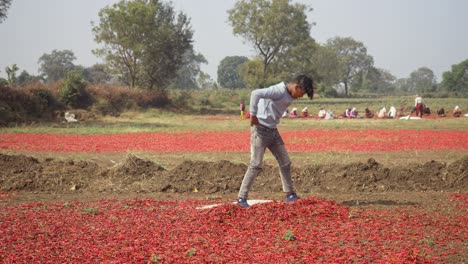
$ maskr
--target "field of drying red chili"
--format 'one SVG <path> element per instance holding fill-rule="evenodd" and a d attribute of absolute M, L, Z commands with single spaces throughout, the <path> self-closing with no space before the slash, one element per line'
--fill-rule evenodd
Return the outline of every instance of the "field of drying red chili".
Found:
<path fill-rule="evenodd" d="M 22 133 L 10 133 L 0 134 L 0 149 L 46 151 L 75 152 L 115 152 L 138 151 L 177 152 L 221 151 L 249 151 L 250 147 L 249 142 L 250 133 L 246 132 L 188 132 L 186 133 L 137 133 L 102 135 L 40 134 Z M 289 151 L 394 151 L 417 150 L 468 150 L 468 132 L 464 131 L 407 130 L 308 130 L 304 131 L 291 131 L 283 132 L 282 136 Z"/>
<path fill-rule="evenodd" d="M 208 201 L 195 200 L 175 201 L 158 201 L 147 199 L 121 200 L 105 200 L 96 202 L 30 203 L 12 207 L 3 207 L 0 213 L 0 261 L 4 263 L 309 263 L 434 263 L 447 262 L 446 257 L 457 256 L 456 262 L 465 260 L 468 235 L 466 231 L 468 200 L 468 194 L 458 194 L 450 196 L 450 206 L 460 211 L 449 216 L 439 212 L 428 213 L 414 207 L 386 210 L 352 209 L 332 201 L 319 198 L 306 198 L 294 203 L 275 202 L 255 205 L 246 210 L 231 204 L 227 204 L 207 210 L 196 209 Z"/>
<path fill-rule="evenodd" d="M 12 205 L 0 205 L 0 262 L 5 263 L 436 263 L 453 262 L 462 263 L 468 261 L 467 253 L 468 193 L 447 194 L 447 201 L 430 210 L 414 205 L 380 208 L 352 207 L 330 200 L 309 195 L 294 203 L 275 202 L 255 205 L 246 210 L 220 199 L 185 199 L 177 200 L 131 199 L 55 202 L 31 202 Z M 244 132 L 191 132 L 187 133 L 141 133 L 106 135 L 73 135 L 10 133 L 0 134 L 0 149 L 11 150 L 77 152 L 123 152 L 127 151 L 184 152 L 249 151 L 249 134 Z M 468 150 L 468 133 L 464 131 L 404 130 L 308 130 L 304 131 L 286 131 L 281 134 L 290 151 L 389 151 L 394 152 L 412 150 Z M 204 210 L 196 209 L 201 206 L 214 203 L 224 203 L 220 206 Z M 12 193 L 0 193 L 0 201 L 11 198 Z"/>

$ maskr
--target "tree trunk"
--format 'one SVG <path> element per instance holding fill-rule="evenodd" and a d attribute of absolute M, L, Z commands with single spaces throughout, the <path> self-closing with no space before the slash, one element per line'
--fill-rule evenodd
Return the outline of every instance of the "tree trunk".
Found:
<path fill-rule="evenodd" d="M 348 97 L 348 83 L 346 82 L 344 82 L 345 88 L 345 96 Z"/>

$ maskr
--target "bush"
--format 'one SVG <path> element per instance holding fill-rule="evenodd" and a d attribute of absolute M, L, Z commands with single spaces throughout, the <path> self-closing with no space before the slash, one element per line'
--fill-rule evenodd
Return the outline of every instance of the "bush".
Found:
<path fill-rule="evenodd" d="M 8 87 L 0 87 L 0 119 L 4 121 L 1 123 L 18 122 L 24 122 L 40 118 L 44 118 L 49 119 L 53 117 L 53 111 L 59 107 L 54 97 L 50 91 L 42 87 L 42 84 L 38 84 L 38 87 L 31 86 L 27 87 L 12 88 Z"/>
<path fill-rule="evenodd" d="M 88 92 L 95 100 L 93 108 L 102 114 L 107 115 L 117 115 L 126 110 L 136 110 L 137 108 L 164 107 L 170 104 L 171 102 L 167 95 L 164 91 L 156 91 L 125 87 L 120 86 L 103 84 L 104 85 L 92 85 L 86 88 Z"/>
<path fill-rule="evenodd" d="M 75 108 L 81 108 L 83 109 L 88 107 L 92 102 L 91 98 L 87 92 L 85 88 L 86 88 L 86 84 L 83 80 L 80 74 L 76 72 L 69 72 L 62 87 L 59 92 L 60 99 L 68 106 Z"/>

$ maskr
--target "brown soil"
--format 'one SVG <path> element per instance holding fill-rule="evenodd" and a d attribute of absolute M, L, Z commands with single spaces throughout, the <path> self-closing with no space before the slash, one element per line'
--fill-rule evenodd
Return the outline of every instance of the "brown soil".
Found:
<path fill-rule="evenodd" d="M 206 194 L 236 194 L 248 165 L 234 163 L 224 160 L 212 162 L 187 160 L 169 170 L 151 161 L 140 158 L 130 154 L 121 162 L 108 168 L 93 161 L 57 160 L 50 158 L 42 160 L 22 155 L 12 155 L 0 154 L 0 190 L 5 192 L 24 191 L 38 193 L 73 194 L 81 193 L 110 194 L 152 193 L 156 192 L 173 193 L 187 193 L 198 192 Z M 411 191 L 433 191 L 466 192 L 468 188 L 468 156 L 449 164 L 443 162 L 433 161 L 420 164 L 411 164 L 399 167 L 387 168 L 373 159 L 362 162 L 343 164 L 310 165 L 293 168 L 293 179 L 298 193 L 329 192 L 342 192 L 375 193 Z M 252 191 L 260 193 L 272 193 L 281 192 L 281 183 L 277 167 L 266 165 L 256 179 Z"/>

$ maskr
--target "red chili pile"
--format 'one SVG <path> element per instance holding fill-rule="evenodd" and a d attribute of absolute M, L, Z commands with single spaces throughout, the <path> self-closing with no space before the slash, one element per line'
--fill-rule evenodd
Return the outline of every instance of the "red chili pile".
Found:
<path fill-rule="evenodd" d="M 310 197 L 291 204 L 277 202 L 255 205 L 246 210 L 229 203 L 207 210 L 195 209 L 201 205 L 220 202 L 216 200 L 159 201 L 144 199 L 122 201 L 116 200 L 106 200 L 97 202 L 43 203 L 31 203 L 13 207 L 4 207 L 0 212 L 0 262 L 9 263 L 166 263 L 339 263 L 347 262 L 362 263 L 434 263 L 443 262 L 452 257 L 462 256 L 464 245 L 468 238 L 466 227 L 468 220 L 468 194 L 452 195 L 448 206 L 457 208 L 453 214 L 445 215 L 438 210 L 429 213 L 416 206 L 374 210 L 347 207 L 328 200 Z"/>
<path fill-rule="evenodd" d="M 170 152 L 179 151 L 189 152 L 204 151 L 250 151 L 249 140 L 250 134 L 246 132 L 187 132 L 185 133 L 136 133 L 101 135 L 38 134 L 22 133 L 0 134 L 0 149 L 72 152 L 108 152 L 145 151 Z M 405 130 L 307 130 L 305 131 L 292 131 L 283 132 L 282 136 L 287 145 L 288 150 L 293 151 L 395 151 L 418 150 L 468 150 L 468 132 L 464 131 Z"/>

